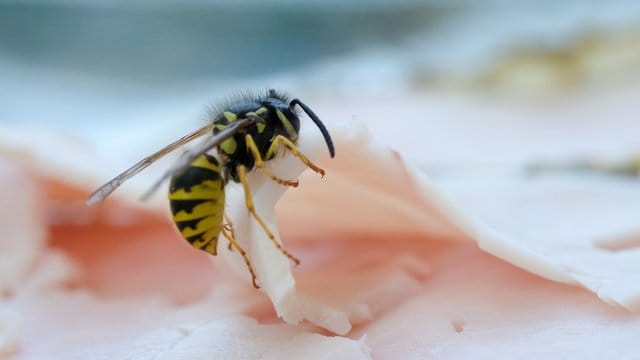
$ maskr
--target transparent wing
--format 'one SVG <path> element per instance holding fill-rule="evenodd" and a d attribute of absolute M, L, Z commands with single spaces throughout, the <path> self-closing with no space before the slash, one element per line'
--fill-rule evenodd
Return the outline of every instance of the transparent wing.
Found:
<path fill-rule="evenodd" d="M 126 181 L 137 174 L 162 157 L 179 147 L 191 141 L 208 133 L 213 128 L 213 124 L 209 124 L 181 138 L 140 161 L 94 191 L 86 202 L 89 205 L 93 205 L 101 202 Z"/>
<path fill-rule="evenodd" d="M 255 123 L 255 118 L 243 118 L 234 121 L 217 134 L 196 147 L 188 151 L 160 178 L 155 182 L 152 186 L 141 198 L 142 201 L 147 200 L 159 187 L 164 181 L 173 176 L 184 172 L 190 165 L 194 161 L 200 156 L 218 145 L 231 136 Z"/>

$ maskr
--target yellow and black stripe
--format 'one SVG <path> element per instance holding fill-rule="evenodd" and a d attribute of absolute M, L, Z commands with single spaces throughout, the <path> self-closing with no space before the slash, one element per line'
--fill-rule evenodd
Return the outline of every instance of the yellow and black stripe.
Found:
<path fill-rule="evenodd" d="M 170 206 L 173 220 L 182 237 L 194 247 L 215 255 L 217 254 L 217 239 L 223 225 L 223 219 L 225 203 L 224 181 L 222 177 L 220 165 L 215 157 L 204 153 L 194 161 L 186 171 L 173 177 L 171 181 L 169 194 Z"/>

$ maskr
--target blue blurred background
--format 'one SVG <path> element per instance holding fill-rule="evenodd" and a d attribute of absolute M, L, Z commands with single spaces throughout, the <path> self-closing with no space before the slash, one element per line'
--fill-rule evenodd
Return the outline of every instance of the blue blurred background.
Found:
<path fill-rule="evenodd" d="M 169 121 L 174 106 L 193 109 L 193 119 L 204 107 L 239 89 L 270 86 L 282 87 L 306 99 L 399 96 L 420 93 L 468 93 L 543 94 L 558 90 L 562 92 L 637 79 L 640 62 L 640 2 L 619 0 L 523 1 L 493 0 L 486 1 L 438 0 L 416 1 L 372 1 L 356 0 L 334 1 L 204 1 L 43 1 L 0 2 L 0 122 L 46 124 L 85 136 L 89 133 L 109 134 L 112 128 L 131 122 Z"/>

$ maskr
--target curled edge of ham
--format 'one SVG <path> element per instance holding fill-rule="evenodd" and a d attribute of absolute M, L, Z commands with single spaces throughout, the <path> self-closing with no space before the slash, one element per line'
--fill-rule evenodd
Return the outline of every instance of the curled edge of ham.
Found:
<path fill-rule="evenodd" d="M 301 243 L 320 236 L 329 248 L 352 234 L 359 233 L 373 242 L 396 241 L 400 238 L 424 237 L 433 240 L 454 243 L 477 243 L 482 250 L 541 277 L 558 282 L 581 285 L 606 302 L 636 312 L 640 309 L 640 289 L 629 285 L 624 262 L 615 270 L 589 266 L 554 254 L 553 243 L 543 241 L 535 246 L 495 230 L 463 211 L 443 196 L 424 175 L 402 160 L 401 155 L 376 142 L 362 124 L 339 124 L 331 128 L 337 152 L 336 159 L 327 159 L 324 140 L 307 126 L 300 140 L 300 150 L 327 170 L 326 178 L 320 180 L 315 173 L 302 173 L 299 189 L 289 190 L 266 179 L 258 171 L 251 174 L 250 181 L 257 211 L 279 239 L 279 227 L 286 247 L 290 243 Z M 366 322 L 374 311 L 366 301 L 347 304 L 317 290 L 297 284 L 288 259 L 281 254 L 247 213 L 239 187 L 231 187 L 228 197 L 229 211 L 235 226 L 237 238 L 248 251 L 260 284 L 272 303 L 278 316 L 287 323 L 296 324 L 304 320 L 337 334 L 348 334 L 352 325 Z M 9 308 L 0 308 L 3 321 L 1 349 L 8 351 L 19 343 L 19 315 Z M 273 171 L 283 178 L 297 178 L 305 168 L 296 158 L 291 156 L 272 162 Z M 47 175 L 64 179 L 67 170 L 82 173 L 82 169 L 53 169 L 45 152 L 39 152 L 30 158 L 31 168 L 44 169 Z M 236 253 L 221 251 L 220 255 L 249 284 L 248 272 Z M 398 259 L 403 265 L 426 277 L 429 272 L 429 265 L 407 259 Z M 36 241 L 26 257 L 42 247 L 42 234 L 35 234 Z M 367 223 L 352 220 L 355 213 Z M 278 219 L 275 205 L 282 196 L 284 201 L 278 204 Z M 132 198 L 123 195 L 122 200 L 134 202 Z M 367 260 L 355 258 L 354 262 Z"/>

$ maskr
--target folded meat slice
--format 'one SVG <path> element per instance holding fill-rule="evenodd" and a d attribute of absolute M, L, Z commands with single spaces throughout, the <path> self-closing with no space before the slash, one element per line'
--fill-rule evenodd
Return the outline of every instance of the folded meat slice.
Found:
<path fill-rule="evenodd" d="M 532 273 L 554 281 L 583 286 L 608 303 L 622 306 L 637 312 L 640 290 L 632 279 L 640 270 L 638 252 L 621 254 L 609 251 L 598 245 L 602 234 L 611 233 L 611 226 L 628 231 L 633 228 L 633 214 L 640 210 L 640 201 L 628 201 L 640 195 L 631 183 L 624 194 L 611 188 L 611 183 L 581 183 L 577 180 L 547 183 L 513 179 L 508 187 L 498 180 L 492 192 L 487 191 L 489 185 L 481 183 L 470 191 L 454 185 L 437 187 L 398 154 L 376 142 L 363 126 L 352 124 L 334 128 L 335 140 L 339 156 L 319 162 L 329 170 L 324 180 L 309 172 L 302 176 L 300 188 L 287 192 L 279 206 L 283 237 L 288 244 L 309 241 L 327 243 L 359 240 L 363 253 L 375 246 L 393 248 L 397 242 L 407 247 L 405 240 L 443 243 L 454 242 L 473 243 L 486 252 Z M 309 307 L 290 276 L 288 261 L 278 253 L 258 226 L 243 212 L 236 221 L 247 231 L 240 236 L 247 238 L 252 258 L 263 277 L 264 290 L 270 297 L 278 313 L 285 321 L 295 323 L 305 319 L 337 333 L 343 333 L 345 318 L 359 317 L 343 308 L 345 316 L 337 317 L 338 313 L 319 307 Z M 255 174 L 256 199 L 271 228 L 276 228 L 276 219 L 271 207 L 284 192 L 281 186 L 258 180 L 260 174 Z M 603 206 L 597 199 L 608 192 L 618 193 L 625 210 L 615 223 L 598 215 Z M 278 173 L 294 179 L 302 167 L 293 157 L 273 165 Z M 322 142 L 309 133 L 300 147 L 313 158 L 322 157 Z M 513 205 L 521 199 L 527 199 L 532 194 L 549 197 L 532 212 L 530 207 Z M 553 197 L 560 192 L 572 193 L 572 188 L 594 198 L 576 202 Z M 363 309 L 363 304 L 352 304 L 350 309 Z M 325 295 L 325 299 L 334 304 L 340 302 Z M 604 201 L 610 203 L 614 197 L 605 195 Z M 580 224 L 591 224 L 580 232 Z M 234 201 L 243 211 L 242 201 Z"/>

